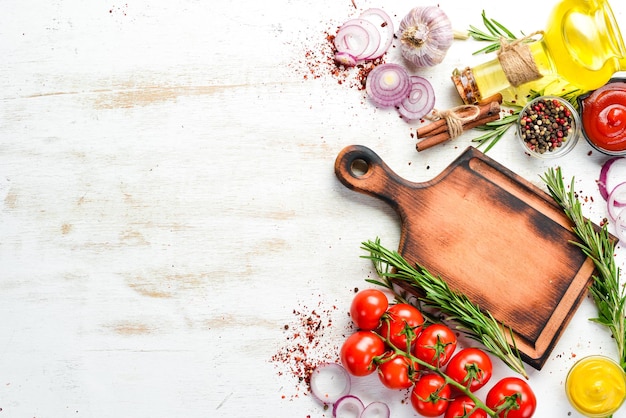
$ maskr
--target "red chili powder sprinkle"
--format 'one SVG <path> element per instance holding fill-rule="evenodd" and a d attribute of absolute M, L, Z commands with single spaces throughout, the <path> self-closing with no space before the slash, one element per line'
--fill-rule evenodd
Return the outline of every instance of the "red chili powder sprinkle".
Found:
<path fill-rule="evenodd" d="M 271 362 L 275 364 L 279 376 L 288 375 L 296 379 L 295 393 L 290 396 L 284 394 L 282 398 L 298 398 L 301 392 L 307 397 L 310 391 L 310 378 L 315 368 L 320 364 L 328 362 L 338 362 L 340 349 L 332 338 L 324 338 L 327 330 L 333 326 L 332 312 L 337 311 L 336 305 L 326 309 L 318 305 L 317 309 L 309 310 L 305 307 L 293 310 L 294 320 L 290 323 L 283 326 L 285 338 L 284 343 L 271 358 Z"/>
<path fill-rule="evenodd" d="M 309 46 L 305 46 L 304 56 L 303 60 L 291 65 L 297 72 L 302 74 L 304 80 L 317 79 L 324 77 L 331 77 L 337 80 L 338 84 L 347 86 L 361 90 L 365 89 L 365 83 L 369 72 L 378 65 L 385 62 L 384 59 L 385 55 L 374 60 L 362 62 L 354 67 L 346 67 L 335 62 L 334 57 L 337 51 L 334 44 L 335 35 L 332 30 L 328 30 L 320 35 Z"/>

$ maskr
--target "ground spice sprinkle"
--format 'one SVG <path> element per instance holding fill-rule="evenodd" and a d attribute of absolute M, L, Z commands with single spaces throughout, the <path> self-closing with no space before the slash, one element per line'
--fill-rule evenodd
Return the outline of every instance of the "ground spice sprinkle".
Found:
<path fill-rule="evenodd" d="M 324 307 L 320 304 L 314 309 L 303 307 L 292 311 L 294 317 L 293 321 L 282 326 L 285 337 L 283 344 L 271 358 L 271 362 L 275 365 L 279 376 L 290 376 L 295 379 L 295 393 L 288 395 L 283 393 L 282 398 L 297 398 L 301 395 L 307 397 L 310 391 L 309 387 L 311 374 L 319 364 L 329 362 L 339 362 L 339 348 L 333 338 L 327 338 L 333 326 L 333 315 L 338 311 L 336 306 Z"/>

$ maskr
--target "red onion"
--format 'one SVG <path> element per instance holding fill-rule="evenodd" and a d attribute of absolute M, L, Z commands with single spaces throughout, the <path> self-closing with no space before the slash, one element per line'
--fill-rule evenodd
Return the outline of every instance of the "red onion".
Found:
<path fill-rule="evenodd" d="M 343 51 L 345 52 L 337 52 L 334 57 L 335 62 L 339 64 L 343 65 L 346 67 L 352 67 L 356 65 L 357 64 L 357 60 L 356 59 L 353 55 L 348 52 Z"/>
<path fill-rule="evenodd" d="M 626 201 L 626 182 L 622 182 L 615 187 L 613 189 L 609 194 L 607 201 L 607 205 L 609 217 L 610 217 L 611 221 L 615 221 L 617 217 L 616 208 L 616 202 L 621 201 Z"/>
<path fill-rule="evenodd" d="M 599 191 L 602 197 L 607 200 L 609 195 L 613 188 L 614 179 L 626 179 L 626 159 L 623 157 L 613 157 L 609 159 L 602 165 L 598 182 Z M 626 206 L 626 200 L 621 200 L 614 203 L 617 206 Z M 617 172 L 621 170 L 621 172 Z"/>
<path fill-rule="evenodd" d="M 363 403 L 360 399 L 355 396 L 351 395 L 347 395 L 340 398 L 333 406 L 333 417 L 338 418 L 360 418 L 365 408 Z"/>
<path fill-rule="evenodd" d="M 411 89 L 411 83 L 409 74 L 405 68 L 397 64 L 382 64 L 376 67 L 368 74 L 366 82 L 366 91 L 373 102 L 382 107 L 388 107 L 397 106 L 405 99 L 409 96 Z"/>
<path fill-rule="evenodd" d="M 369 57 L 378 50 L 380 43 L 381 37 L 380 33 L 374 24 L 368 19 L 352 19 L 344 23 L 338 30 L 334 42 L 338 53 L 348 53 L 354 57 L 357 61 Z"/>
<path fill-rule="evenodd" d="M 388 14 L 381 9 L 377 8 L 366 9 L 357 19 L 347 20 L 338 30 L 334 41 L 337 52 L 335 59 L 336 62 L 345 66 L 354 66 L 358 61 L 375 59 L 383 55 L 389 48 L 394 38 L 394 28 L 393 23 Z"/>
<path fill-rule="evenodd" d="M 424 78 L 419 76 L 410 76 L 411 88 L 408 98 L 407 96 L 399 105 L 398 110 L 401 115 L 407 119 L 412 120 L 420 119 L 427 114 L 434 108 L 435 102 L 435 95 L 434 90 L 430 82 Z"/>
<path fill-rule="evenodd" d="M 326 404 L 333 404 L 350 392 L 351 384 L 350 377 L 347 371 L 340 365 L 336 363 L 323 363 L 315 368 L 311 375 L 310 382 L 311 391 L 314 397 Z"/>
<path fill-rule="evenodd" d="M 361 418 L 390 418 L 390 408 L 385 403 L 381 402 L 372 402 L 364 409 L 360 417 Z"/>
<path fill-rule="evenodd" d="M 368 57 L 364 57 L 364 59 L 375 59 L 383 55 L 388 50 L 392 43 L 394 36 L 394 28 L 392 20 L 386 12 L 379 8 L 371 8 L 364 11 L 360 16 L 360 18 L 369 20 L 371 22 L 378 28 L 381 36 L 378 49 Z"/>

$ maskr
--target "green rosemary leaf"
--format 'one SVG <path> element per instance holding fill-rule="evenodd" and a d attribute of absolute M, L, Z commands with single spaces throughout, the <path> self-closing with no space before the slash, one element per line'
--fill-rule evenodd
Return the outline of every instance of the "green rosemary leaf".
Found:
<path fill-rule="evenodd" d="M 491 35 L 486 33 L 480 29 L 472 25 L 470 25 L 468 31 L 472 34 L 474 39 L 482 41 L 486 41 L 495 42 L 499 40 L 499 37 Z"/>
<path fill-rule="evenodd" d="M 494 19 L 491 19 L 491 22 L 500 29 L 499 33 L 501 33 L 503 37 L 504 36 L 508 37 L 509 40 L 513 40 L 517 39 L 517 36 L 515 35 L 503 25 Z"/>
<path fill-rule="evenodd" d="M 362 242 L 362 248 L 370 254 L 362 257 L 371 260 L 377 273 L 382 280 L 383 286 L 393 291 L 396 297 L 404 297 L 395 290 L 394 281 L 401 281 L 416 289 L 423 296 L 419 298 L 420 302 L 427 306 L 435 308 L 456 324 L 458 329 L 470 338 L 482 343 L 489 352 L 499 358 L 513 370 L 522 375 L 528 377 L 514 340 L 510 345 L 506 337 L 507 333 L 513 338 L 512 330 L 496 320 L 489 312 L 485 313 L 464 295 L 450 289 L 448 285 L 443 279 L 428 272 L 426 268 L 418 264 L 412 265 L 397 252 L 389 250 L 382 246 L 378 238 L 373 241 Z"/>
<path fill-rule="evenodd" d="M 513 114 L 497 120 L 475 128 L 486 133 L 471 140 L 479 144 L 476 146 L 479 148 L 486 144 L 488 144 L 486 148 L 482 152 L 487 153 L 491 148 L 497 144 L 497 143 L 517 120 L 517 114 Z"/>
<path fill-rule="evenodd" d="M 472 55 L 487 54 L 494 52 L 500 49 L 500 43 L 493 43 L 481 49 L 477 50 L 472 53 Z"/>
<path fill-rule="evenodd" d="M 477 51 L 473 52 L 473 56 L 482 53 L 489 53 L 494 52 L 500 49 L 500 45 L 502 41 L 513 41 L 518 38 L 514 34 L 502 24 L 494 19 L 488 18 L 485 11 L 483 9 L 481 16 L 483 24 L 488 32 L 486 32 L 474 26 L 470 26 L 468 33 L 474 40 L 491 42 L 491 44 Z"/>
<path fill-rule="evenodd" d="M 500 23 L 494 19 L 490 19 L 486 17 L 484 9 L 481 14 L 483 22 L 488 29 L 491 33 L 500 37 L 504 37 L 512 40 L 517 39 L 513 33 Z"/>

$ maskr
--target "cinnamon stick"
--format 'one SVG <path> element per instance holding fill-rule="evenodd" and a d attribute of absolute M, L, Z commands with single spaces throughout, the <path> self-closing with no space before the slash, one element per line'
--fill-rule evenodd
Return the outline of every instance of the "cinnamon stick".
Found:
<path fill-rule="evenodd" d="M 439 120 L 432 122 L 421 128 L 417 129 L 416 133 L 418 138 L 424 138 L 432 135 L 439 134 L 448 130 L 446 119 L 439 119 Z M 501 95 L 500 94 L 493 96 L 493 100 L 483 102 L 478 105 L 479 109 L 479 112 L 475 119 L 480 119 L 485 117 L 489 114 L 494 112 L 494 109 L 497 114 L 500 110 Z M 458 112 L 458 117 L 463 118 L 470 117 L 474 111 L 469 107 Z M 498 101 L 496 96 L 500 96 Z M 471 120 L 467 123 L 473 122 Z"/>
<path fill-rule="evenodd" d="M 432 135 L 439 134 L 448 130 L 447 123 L 445 119 L 438 119 L 416 130 L 416 134 L 418 138 L 424 138 Z M 457 113 L 458 117 L 463 118 L 470 117 L 474 112 L 473 108 L 468 107 L 468 108 L 461 110 Z M 476 118 L 480 118 L 481 114 L 479 113 Z M 483 108 L 480 108 L 481 113 L 482 112 Z"/>
<path fill-rule="evenodd" d="M 451 139 L 449 132 L 445 129 L 444 131 L 427 137 L 420 141 L 416 144 L 416 148 L 418 152 L 427 149 Z M 492 121 L 498 120 L 500 118 L 499 111 L 492 113 L 488 113 L 484 116 L 473 120 L 463 125 L 465 131 L 485 124 Z M 499 109 L 499 103 L 497 108 Z"/>

